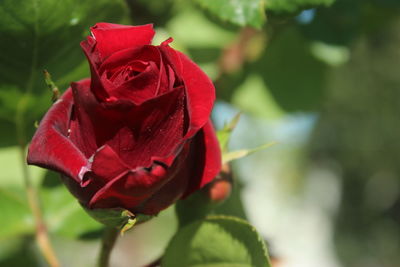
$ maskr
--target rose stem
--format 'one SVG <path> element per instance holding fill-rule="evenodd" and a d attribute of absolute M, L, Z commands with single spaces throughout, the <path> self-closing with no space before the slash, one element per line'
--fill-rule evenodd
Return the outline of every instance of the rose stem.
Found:
<path fill-rule="evenodd" d="M 28 100 L 28 93 L 21 97 L 18 103 L 17 108 L 15 119 L 16 123 L 16 129 L 17 137 L 20 149 L 20 154 L 24 185 L 27 196 L 27 200 L 32 213 L 34 218 L 35 226 L 35 237 L 40 251 L 49 265 L 49 266 L 54 267 L 59 267 L 60 264 L 52 247 L 48 234 L 47 228 L 43 219 L 42 213 L 40 207 L 39 200 L 36 188 L 32 185 L 30 174 L 26 164 L 26 143 L 24 126 L 25 124 L 24 117 L 27 106 Z"/>
<path fill-rule="evenodd" d="M 117 228 L 111 227 L 106 227 L 103 234 L 101 247 L 98 264 L 98 267 L 107 267 L 109 266 L 110 256 L 113 248 L 116 242 L 117 238 L 119 234 L 119 230 Z"/>

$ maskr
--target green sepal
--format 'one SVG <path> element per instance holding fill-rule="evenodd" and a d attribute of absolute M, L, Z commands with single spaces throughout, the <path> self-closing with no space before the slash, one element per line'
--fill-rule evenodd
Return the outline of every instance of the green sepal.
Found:
<path fill-rule="evenodd" d="M 217 131 L 217 138 L 219 142 L 222 153 L 226 153 L 228 149 L 228 145 L 232 131 L 234 130 L 239 121 L 241 114 L 242 113 L 237 113 L 229 123 L 225 124 L 223 128 L 222 129 Z"/>
<path fill-rule="evenodd" d="M 275 142 L 270 142 L 257 147 L 252 149 L 245 149 L 227 152 L 223 153 L 222 158 L 222 160 L 223 164 L 228 163 L 231 161 L 245 157 L 251 154 L 270 147 L 275 144 L 277 143 Z"/>
<path fill-rule="evenodd" d="M 84 207 L 83 207 L 86 212 L 93 218 L 97 221 L 109 227 L 123 228 L 129 221 L 131 218 L 131 220 L 136 217 L 134 214 L 126 210 L 122 209 L 91 209 Z"/>
<path fill-rule="evenodd" d="M 140 214 L 136 215 L 129 211 L 124 209 L 90 209 L 86 207 L 82 206 L 84 209 L 92 218 L 108 227 L 113 227 L 119 229 L 122 236 L 126 231 L 130 229 L 135 225 L 140 224 L 149 220 L 155 216 L 153 216 Z"/>
<path fill-rule="evenodd" d="M 242 158 L 251 154 L 267 148 L 277 143 L 274 142 L 267 143 L 252 149 L 245 149 L 234 151 L 228 151 L 228 145 L 232 132 L 238 124 L 241 115 L 240 111 L 239 113 L 235 115 L 229 123 L 225 124 L 222 129 L 217 131 L 217 138 L 219 142 L 222 154 L 222 160 L 223 164 L 229 163 L 231 161 Z"/>
<path fill-rule="evenodd" d="M 130 212 L 126 210 L 122 212 L 127 216 L 130 217 L 127 222 L 123 225 L 120 231 L 120 232 L 121 237 L 124 233 L 130 229 L 136 224 L 137 220 L 136 216 L 133 216 L 133 217 L 129 215 Z"/>

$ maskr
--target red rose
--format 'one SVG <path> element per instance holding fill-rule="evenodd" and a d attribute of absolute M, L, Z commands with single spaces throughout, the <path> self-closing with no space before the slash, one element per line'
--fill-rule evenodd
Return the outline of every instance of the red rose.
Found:
<path fill-rule="evenodd" d="M 137 26 L 128 26 L 105 23 L 99 23 L 90 29 L 92 34 L 81 44 L 91 67 L 91 78 L 74 83 L 51 108 L 42 121 L 30 145 L 28 155 L 28 163 L 54 170 L 62 174 L 63 181 L 84 206 L 90 208 L 123 208 L 135 213 L 154 214 L 165 208 L 213 180 L 220 170 L 221 160 L 219 145 L 209 118 L 215 98 L 215 92 L 212 82 L 187 56 L 169 47 L 170 39 L 157 46 L 150 45 L 154 32 L 151 25 Z"/>

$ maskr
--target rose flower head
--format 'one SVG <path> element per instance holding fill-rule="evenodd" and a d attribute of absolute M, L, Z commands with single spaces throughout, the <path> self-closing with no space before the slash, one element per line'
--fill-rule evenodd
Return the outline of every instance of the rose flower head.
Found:
<path fill-rule="evenodd" d="M 155 33 L 151 25 L 129 26 L 106 23 L 97 23 L 91 30 L 91 35 L 80 44 L 90 64 L 91 78 L 72 83 L 58 101 L 54 103 L 41 122 L 30 144 L 28 154 L 28 163 L 40 166 L 60 173 L 63 182 L 84 207 L 91 209 L 125 209 L 135 214 L 153 215 L 166 208 L 178 200 L 201 188 L 215 178 L 221 168 L 221 154 L 214 130 L 209 118 L 215 98 L 215 89 L 209 78 L 185 55 L 169 46 L 171 38 L 158 46 L 150 45 Z"/>

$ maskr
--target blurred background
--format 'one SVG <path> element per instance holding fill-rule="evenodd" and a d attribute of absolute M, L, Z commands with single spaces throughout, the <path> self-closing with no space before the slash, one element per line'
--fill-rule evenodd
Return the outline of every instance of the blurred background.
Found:
<path fill-rule="evenodd" d="M 34 222 L 24 192 L 24 156 L 21 152 L 35 130 L 35 124 L 51 105 L 51 93 L 46 87 L 40 71 L 47 69 L 61 90 L 65 90 L 70 82 L 89 76 L 89 71 L 78 43 L 88 34 L 88 27 L 100 21 L 130 24 L 153 23 L 157 32 L 155 46 L 172 35 L 174 41 L 171 45 L 189 55 L 215 82 L 218 100 L 213 111 L 215 127 L 220 128 L 241 110 L 242 116 L 231 138 L 230 149 L 254 148 L 266 142 L 277 141 L 274 146 L 232 163 L 235 186 L 231 198 L 217 208 L 216 213 L 233 215 L 248 219 L 266 240 L 277 267 L 400 267 L 400 261 L 400 71 L 400 2 L 395 0 L 220 0 L 176 0 L 148 1 L 144 0 L 110 1 L 3 0 L 0 4 L 0 206 L 0 266 L 46 266 L 34 242 Z M 35 167 L 28 167 L 32 182 L 38 190 L 46 223 L 57 254 L 65 266 L 94 266 L 102 226 L 86 215 L 60 182 L 57 175 Z M 173 206 L 148 223 L 136 227 L 119 240 L 112 257 L 112 267 L 143 266 L 158 258 L 177 228 Z"/>

